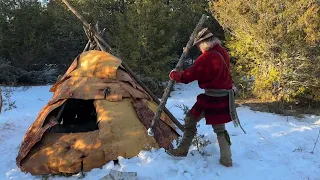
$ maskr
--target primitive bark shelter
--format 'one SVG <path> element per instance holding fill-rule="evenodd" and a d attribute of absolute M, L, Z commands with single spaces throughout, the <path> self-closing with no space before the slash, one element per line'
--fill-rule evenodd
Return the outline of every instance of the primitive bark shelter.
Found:
<path fill-rule="evenodd" d="M 113 55 L 111 47 L 104 41 L 98 26 L 93 27 L 78 13 L 72 7 L 67 1 L 63 0 L 84 24 L 84 30 L 89 40 L 83 52 L 77 56 L 65 74 L 51 87 L 50 91 L 54 93 L 52 98 L 39 113 L 37 118 L 27 131 L 23 139 L 16 161 L 18 167 L 25 172 L 29 172 L 34 175 L 70 173 L 86 172 L 94 168 L 100 168 L 109 161 L 117 160 L 118 156 L 129 158 L 135 156 L 142 150 L 149 150 L 153 148 L 172 148 L 172 141 L 178 138 L 177 128 L 184 128 L 166 108 L 161 112 L 160 120 L 154 128 L 154 136 L 148 136 L 147 129 L 151 126 L 153 118 L 160 102 L 154 94 L 139 80 L 128 66 L 119 58 Z"/>
<path fill-rule="evenodd" d="M 29 128 L 22 142 L 19 153 L 16 159 L 18 167 L 23 171 L 36 175 L 45 174 L 76 173 L 83 171 L 89 171 L 94 168 L 98 168 L 110 161 L 117 160 L 118 156 L 122 156 L 128 158 L 135 156 L 142 150 L 149 150 L 152 148 L 172 148 L 172 141 L 178 138 L 179 134 L 175 131 L 177 127 L 172 121 L 166 113 L 162 113 L 160 124 L 156 128 L 154 137 L 148 136 L 147 131 L 156 110 L 157 106 L 148 93 L 132 79 L 124 69 L 120 67 L 121 61 L 117 58 L 106 52 L 95 50 L 90 50 L 80 54 L 74 61 L 63 77 L 53 85 L 50 91 L 55 93 L 49 103 L 40 111 L 37 119 Z"/>

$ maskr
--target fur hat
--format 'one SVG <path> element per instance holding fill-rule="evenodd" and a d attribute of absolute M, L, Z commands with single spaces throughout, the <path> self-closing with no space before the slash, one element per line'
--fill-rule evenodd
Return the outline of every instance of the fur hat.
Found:
<path fill-rule="evenodd" d="M 214 36 L 213 33 L 210 32 L 208 28 L 206 28 L 202 29 L 202 30 L 198 32 L 197 36 L 195 37 L 193 45 L 195 45 L 200 42 L 213 36 Z"/>

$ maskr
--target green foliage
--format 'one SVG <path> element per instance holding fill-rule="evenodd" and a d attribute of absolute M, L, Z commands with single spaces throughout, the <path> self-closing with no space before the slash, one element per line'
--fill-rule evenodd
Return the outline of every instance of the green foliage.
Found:
<path fill-rule="evenodd" d="M 26 66 L 34 59 L 39 58 L 46 53 L 44 48 L 41 47 L 42 43 L 46 44 L 46 40 L 42 34 L 46 32 L 49 21 L 46 21 L 46 15 L 39 6 L 39 4 L 33 1 L 28 1 L 24 2 L 18 1 L 12 1 L 2 0 L 1 3 L 2 8 L 8 10 L 8 14 L 3 14 L 1 33 L 1 51 L 5 53 L 8 57 L 9 55 L 12 65 L 21 67 Z"/>
<path fill-rule="evenodd" d="M 204 149 L 209 145 L 212 144 L 210 140 L 203 134 L 195 134 L 197 135 L 193 138 L 192 143 L 192 145 L 196 147 L 198 152 L 203 156 L 207 154 L 205 153 Z"/>
<path fill-rule="evenodd" d="M 255 96 L 265 99 L 292 101 L 301 98 L 316 99 L 320 100 L 319 92 L 320 84 L 320 49 L 319 45 L 320 39 L 320 8 L 318 0 L 241 0 L 237 1 L 227 0 L 211 0 L 211 11 L 226 31 L 227 35 L 227 46 L 230 50 L 232 56 L 236 58 L 236 63 L 233 74 L 241 77 L 235 79 L 240 83 L 245 83 L 242 77 L 246 76 L 255 78 L 252 91 Z"/>
<path fill-rule="evenodd" d="M 152 86 L 157 83 L 157 89 L 161 88 L 162 82 L 168 80 L 168 74 L 176 64 L 195 26 L 203 13 L 210 14 L 207 0 L 160 1 L 156 0 L 92 0 L 88 1 L 82 0 L 69 0 L 75 6 L 88 21 L 93 24 L 99 22 L 100 27 L 106 28 L 105 38 L 122 60 L 127 62 L 133 71 L 148 82 L 152 81 Z M 37 0 L 1 0 L 0 5 L 0 59 L 4 59 L 14 66 L 29 71 L 34 69 L 36 65 L 41 67 L 47 64 L 57 64 L 63 66 L 59 70 L 63 73 L 73 60 L 83 49 L 87 40 L 83 31 L 82 24 L 65 6 L 61 1 L 50 1 L 46 6 L 42 6 Z M 210 28 L 218 37 L 223 38 L 223 30 L 216 21 L 211 18 L 206 22 L 206 26 Z M 192 50 L 189 58 L 195 59 L 200 53 L 194 48 Z"/>
<path fill-rule="evenodd" d="M 179 1 L 168 1 L 165 3 L 162 1 L 151 0 L 147 1 L 138 0 L 124 5 L 123 11 L 114 12 L 115 19 L 111 28 L 107 36 L 112 46 L 116 48 L 120 55 L 137 73 L 147 77 L 154 77 L 160 81 L 168 80 L 168 73 L 176 63 L 182 51 L 182 47 L 184 47 L 188 40 L 190 35 L 201 16 L 201 14 L 205 12 L 206 1 L 194 1 L 188 0 L 188 3 L 183 3 Z"/>
<path fill-rule="evenodd" d="M 65 63 L 71 59 L 64 59 L 66 58 L 75 57 L 83 47 L 84 39 L 83 32 L 80 24 L 75 24 L 75 18 L 61 6 L 56 5 L 55 1 L 49 4 L 47 8 L 41 6 L 41 4 L 36 0 L 13 0 L 2 0 L 0 3 L 0 8 L 3 10 L 1 15 L 0 26 L 0 58 L 8 60 L 13 66 L 27 71 L 34 70 L 35 66 L 41 67 L 45 64 L 52 63 L 58 64 Z"/>

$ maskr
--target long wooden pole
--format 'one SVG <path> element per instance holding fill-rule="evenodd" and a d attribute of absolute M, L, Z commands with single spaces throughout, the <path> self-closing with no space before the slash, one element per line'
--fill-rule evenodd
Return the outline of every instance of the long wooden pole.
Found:
<path fill-rule="evenodd" d="M 0 112 L 1 114 L 2 104 L 2 92 L 0 87 Z"/>
<path fill-rule="evenodd" d="M 95 29 L 91 27 L 91 26 L 84 18 L 81 14 L 77 12 L 77 10 L 67 1 L 69 0 L 62 0 L 70 10 L 74 14 L 81 20 L 85 27 L 91 30 L 94 35 L 94 38 L 100 41 L 101 42 L 100 46 L 101 50 L 108 52 L 107 49 L 107 47 L 109 51 L 112 55 L 113 54 L 119 58 L 119 56 L 112 50 L 111 46 L 107 44 L 99 34 L 100 33 L 97 33 Z M 159 99 L 152 93 L 142 81 L 138 78 L 127 64 L 122 60 L 122 65 L 132 78 L 134 78 L 141 87 L 152 97 L 153 101 L 159 105 L 160 103 Z M 169 117 L 177 126 L 182 132 L 184 128 L 183 126 L 172 114 L 167 108 L 164 108 L 164 111 Z"/>
<path fill-rule="evenodd" d="M 96 36 L 105 46 L 106 44 L 106 46 L 112 54 L 113 54 L 111 46 L 108 45 L 95 29 L 95 28 L 90 25 L 92 24 L 89 24 L 83 16 L 79 13 L 78 12 L 69 2 L 68 0 L 63 0 L 61 1 L 65 3 L 65 4 L 76 17 L 81 20 L 83 24 L 86 28 L 91 30 L 93 32 L 94 36 Z"/>
<path fill-rule="evenodd" d="M 173 86 L 174 86 L 175 82 L 174 80 L 170 80 L 165 90 L 160 103 L 157 110 L 152 122 L 151 126 L 148 130 L 148 134 L 149 136 L 153 136 L 154 134 L 154 128 L 155 126 L 158 122 L 160 118 L 162 112 L 164 108 L 168 98 Z M 176 66 L 176 69 L 182 69 L 184 62 L 191 48 L 195 37 L 197 32 L 198 32 L 204 23 L 207 18 L 207 16 L 203 14 L 190 37 L 188 42 L 185 48 L 184 49 L 182 54 Z"/>

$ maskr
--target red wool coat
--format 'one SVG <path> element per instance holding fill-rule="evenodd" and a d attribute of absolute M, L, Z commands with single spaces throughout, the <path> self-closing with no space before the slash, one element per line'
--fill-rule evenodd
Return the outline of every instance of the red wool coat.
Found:
<path fill-rule="evenodd" d="M 232 89 L 232 80 L 229 74 L 230 65 L 230 61 L 229 56 L 227 52 L 221 45 L 217 44 L 210 50 L 201 54 L 196 60 L 194 64 L 189 68 L 183 71 L 172 71 L 170 74 L 170 78 L 178 82 L 187 84 L 193 81 L 197 80 L 198 84 L 201 89 Z M 193 107 L 191 108 L 190 112 L 194 119 L 198 119 L 203 112 L 206 120 L 206 124 L 216 125 L 217 124 L 227 123 L 231 121 L 231 118 L 229 112 L 229 103 L 228 96 L 220 97 L 215 97 L 209 96 L 203 93 L 197 96 L 197 100 Z M 226 63 L 229 69 L 227 69 L 223 60 L 220 54 L 223 56 Z"/>

